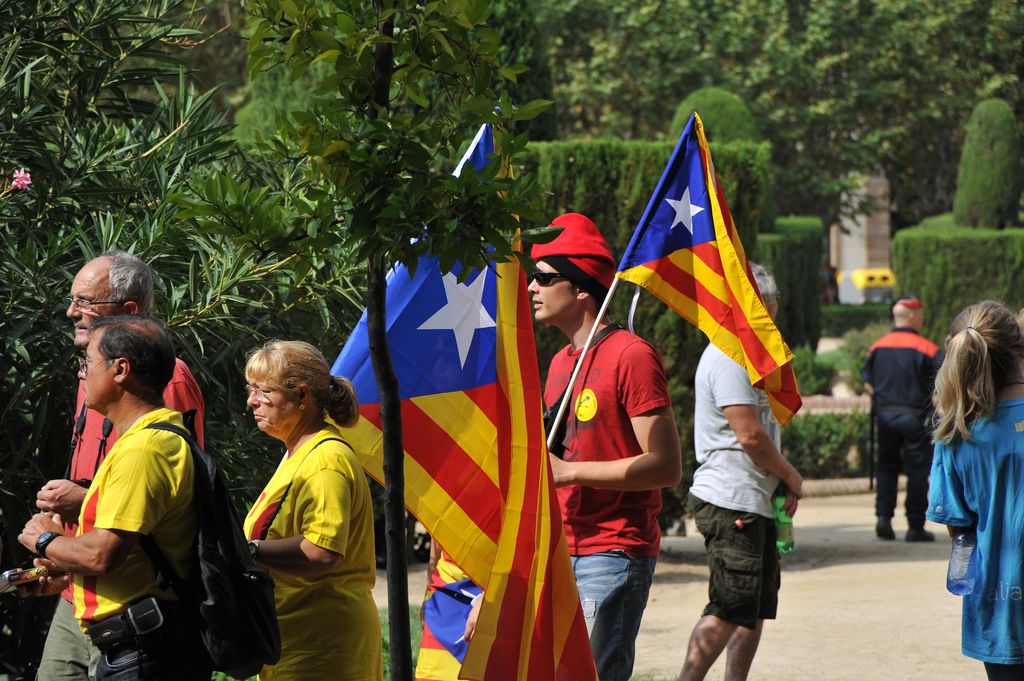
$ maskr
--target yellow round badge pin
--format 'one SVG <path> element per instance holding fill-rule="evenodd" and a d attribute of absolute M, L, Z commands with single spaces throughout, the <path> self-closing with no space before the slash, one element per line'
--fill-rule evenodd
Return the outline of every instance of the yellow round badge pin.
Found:
<path fill-rule="evenodd" d="M 577 419 L 582 422 L 589 421 L 596 415 L 598 407 L 597 399 L 593 390 L 586 388 L 581 392 L 576 401 L 575 412 Z"/>

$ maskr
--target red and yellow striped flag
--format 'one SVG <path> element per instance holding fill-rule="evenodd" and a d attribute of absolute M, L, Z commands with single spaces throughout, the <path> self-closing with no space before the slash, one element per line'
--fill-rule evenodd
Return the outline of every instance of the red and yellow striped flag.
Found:
<path fill-rule="evenodd" d="M 746 369 L 752 385 L 766 390 L 775 416 L 785 427 L 802 405 L 792 365 L 792 354 L 769 315 L 754 280 L 715 171 L 700 118 L 693 113 L 621 261 L 617 277 L 641 285 L 705 333 L 713 344 Z"/>
<path fill-rule="evenodd" d="M 517 260 L 470 273 L 461 283 L 456 272 L 441 274 L 437 258 L 424 257 L 413 272 L 398 265 L 389 276 L 387 289 L 388 337 L 402 400 L 403 439 L 405 450 L 406 504 L 466 575 L 485 590 L 483 608 L 459 677 L 466 679 L 552 679 L 596 681 L 596 673 L 550 474 L 542 422 L 542 398 L 525 274 Z M 347 434 L 367 473 L 382 480 L 382 435 L 377 392 L 369 358 L 365 314 L 335 363 L 332 373 L 349 377 L 357 390 L 362 418 Z M 479 168 L 493 147 L 488 129 L 475 139 L 471 159 Z"/>

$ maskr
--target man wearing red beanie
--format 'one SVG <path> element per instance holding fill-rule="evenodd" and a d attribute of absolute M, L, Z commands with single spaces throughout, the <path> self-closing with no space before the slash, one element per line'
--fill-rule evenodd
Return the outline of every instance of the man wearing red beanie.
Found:
<path fill-rule="evenodd" d="M 561 330 L 570 342 L 551 360 L 544 391 L 545 406 L 556 409 L 566 389 L 572 390 L 563 436 L 552 448 L 551 465 L 580 596 L 600 681 L 628 681 L 632 672 L 636 639 L 661 543 L 657 516 L 661 508 L 661 488 L 678 485 L 683 473 L 680 446 L 660 355 L 651 345 L 618 325 L 602 320 L 573 387 L 568 382 L 615 274 L 615 261 L 596 225 L 583 215 L 569 212 L 551 223 L 564 229 L 552 242 L 535 246 L 531 254 L 539 269 L 532 274 L 529 288 L 537 321 Z"/>

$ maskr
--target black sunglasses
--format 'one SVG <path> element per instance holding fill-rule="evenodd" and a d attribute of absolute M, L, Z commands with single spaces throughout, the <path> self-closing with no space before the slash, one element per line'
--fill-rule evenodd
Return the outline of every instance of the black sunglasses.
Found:
<path fill-rule="evenodd" d="M 531 273 L 529 278 L 531 282 L 536 282 L 541 286 L 545 287 L 550 285 L 557 279 L 567 279 L 565 276 L 557 272 L 547 272 L 538 270 Z"/>

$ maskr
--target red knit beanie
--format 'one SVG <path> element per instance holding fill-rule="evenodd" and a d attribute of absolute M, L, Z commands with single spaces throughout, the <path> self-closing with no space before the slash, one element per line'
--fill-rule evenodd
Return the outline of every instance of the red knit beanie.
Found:
<path fill-rule="evenodd" d="M 551 242 L 544 244 L 534 244 L 531 250 L 531 256 L 536 260 L 552 257 L 564 257 L 597 282 L 605 289 L 609 288 L 613 282 L 616 266 L 610 250 L 604 238 L 590 219 L 579 213 L 566 213 L 552 220 L 552 226 L 563 227 L 561 233 Z"/>

